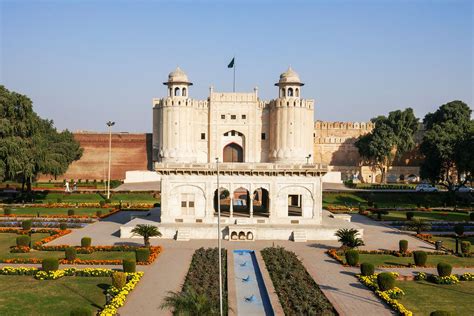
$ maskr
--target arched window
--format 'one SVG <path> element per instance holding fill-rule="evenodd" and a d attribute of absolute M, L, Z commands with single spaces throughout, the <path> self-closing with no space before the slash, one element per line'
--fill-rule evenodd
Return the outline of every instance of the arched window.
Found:
<path fill-rule="evenodd" d="M 285 90 L 283 87 L 281 90 L 281 96 L 284 97 L 285 97 Z"/>
<path fill-rule="evenodd" d="M 293 88 L 288 88 L 288 96 L 291 97 L 293 96 Z"/>
<path fill-rule="evenodd" d="M 186 88 L 183 88 L 182 91 L 182 96 L 186 96 L 187 93 Z"/>
<path fill-rule="evenodd" d="M 174 96 L 180 96 L 181 95 L 181 91 L 179 87 L 176 87 L 174 91 Z"/>
<path fill-rule="evenodd" d="M 299 90 L 297 87 L 295 90 L 295 96 L 298 97 L 299 97 Z"/>

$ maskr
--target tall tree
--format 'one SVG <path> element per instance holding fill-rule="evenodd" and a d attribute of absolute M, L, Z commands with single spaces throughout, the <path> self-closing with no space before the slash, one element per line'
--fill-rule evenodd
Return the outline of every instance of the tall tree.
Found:
<path fill-rule="evenodd" d="M 424 160 L 420 168 L 421 177 L 429 180 L 433 183 L 443 185 L 451 192 L 456 191 L 456 184 L 463 184 L 471 179 L 473 172 L 474 148 L 473 142 L 474 132 L 473 121 L 470 119 L 472 111 L 466 103 L 457 100 L 442 105 L 438 110 L 433 113 L 429 113 L 425 116 L 424 122 L 426 129 L 420 149 L 424 156 Z"/>
<path fill-rule="evenodd" d="M 40 173 L 49 174 L 56 176 L 64 173 L 71 162 L 80 158 L 82 154 L 82 150 L 69 131 L 58 132 L 54 127 L 52 121 L 41 119 L 33 110 L 32 101 L 26 96 L 8 90 L 4 86 L 0 86 L 0 180 L 17 180 L 31 188 L 31 183 Z"/>
<path fill-rule="evenodd" d="M 380 170 L 382 177 L 381 181 L 386 182 L 386 173 L 388 169 L 392 164 L 394 160 L 415 147 L 415 141 L 414 136 L 418 128 L 418 120 L 410 107 L 402 111 L 400 110 L 390 112 L 388 117 L 383 116 L 379 116 L 371 120 L 375 125 L 374 129 L 369 133 L 360 137 L 355 144 L 364 163 L 376 169 Z"/>

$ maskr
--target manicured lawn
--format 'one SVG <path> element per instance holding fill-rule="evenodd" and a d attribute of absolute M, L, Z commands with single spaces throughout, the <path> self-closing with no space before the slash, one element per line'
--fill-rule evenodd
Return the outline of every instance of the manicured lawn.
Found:
<path fill-rule="evenodd" d="M 76 193 L 66 194 L 62 192 L 48 192 L 50 193 L 35 192 L 34 194 L 36 202 L 40 203 L 44 203 L 51 202 L 55 203 L 59 201 L 66 203 L 76 203 L 99 202 L 105 200 L 104 195 L 97 193 Z M 120 202 L 121 199 L 123 203 L 140 203 L 152 203 L 159 202 L 159 200 L 154 198 L 151 193 L 118 193 L 116 194 L 112 194 L 111 197 L 112 202 Z"/>
<path fill-rule="evenodd" d="M 429 315 L 432 311 L 439 310 L 451 311 L 455 315 L 474 315 L 474 281 L 464 281 L 454 285 L 440 285 L 423 281 L 397 281 L 397 286 L 401 288 L 406 294 L 403 298 L 399 299 L 399 302 L 416 315 Z"/>
<path fill-rule="evenodd" d="M 62 315 L 67 316 L 73 308 L 82 307 L 88 307 L 93 313 L 101 308 L 106 304 L 104 291 L 111 283 L 111 278 L 107 277 L 65 277 L 55 280 L 37 280 L 30 276 L 2 276 L 0 278 L 0 315 Z"/>
<path fill-rule="evenodd" d="M 323 192 L 323 206 L 331 205 L 350 206 L 357 207 L 359 203 L 363 206 L 367 207 L 369 201 L 373 202 L 380 208 L 395 208 L 399 207 L 408 208 L 416 208 L 418 205 L 423 206 L 428 206 L 432 207 L 439 206 L 443 206 L 446 193 L 442 192 L 434 193 L 408 192 L 352 192 L 350 193 L 346 192 L 342 193 L 336 192 Z"/>
<path fill-rule="evenodd" d="M 0 259 L 23 258 L 42 258 L 53 257 L 61 259 L 65 257 L 64 251 L 42 251 L 32 250 L 28 253 L 10 253 L 10 246 L 16 245 L 16 237 L 20 235 L 12 233 L 0 233 Z M 97 251 L 90 254 L 78 254 L 77 257 L 84 260 L 98 260 L 131 259 L 135 258 L 135 253 L 133 252 L 109 251 L 111 252 Z M 50 235 L 48 234 L 34 233 L 36 234 L 32 234 L 32 243 L 33 243 Z"/>
<path fill-rule="evenodd" d="M 443 246 L 449 249 L 454 250 L 455 250 L 455 238 L 453 237 L 441 237 L 434 235 L 432 239 L 436 241 L 439 240 L 443 241 Z M 459 247 L 459 251 L 461 251 L 460 246 L 461 241 L 470 241 L 471 243 L 471 252 L 473 252 L 474 250 L 474 236 L 467 236 L 461 239 L 460 238 Z"/>
<path fill-rule="evenodd" d="M 26 215 L 37 216 L 39 212 L 39 216 L 50 215 L 68 215 L 68 210 L 70 209 L 74 210 L 74 215 L 87 216 L 95 216 L 97 211 L 101 211 L 103 215 L 110 211 L 104 208 L 56 208 L 34 207 L 26 207 L 24 208 L 11 208 L 12 215 Z"/>
<path fill-rule="evenodd" d="M 366 262 L 374 264 L 374 266 L 403 265 L 413 264 L 414 262 L 413 257 L 397 257 L 392 255 L 374 254 L 359 254 L 359 262 L 361 263 Z M 474 267 L 474 258 L 459 257 L 452 255 L 428 255 L 427 265 L 432 266 L 436 266 L 439 262 L 443 262 L 448 263 L 454 266 L 465 266 Z M 344 254 L 340 254 L 341 257 L 345 260 Z"/>
<path fill-rule="evenodd" d="M 414 211 L 414 219 L 419 219 L 429 221 L 462 221 L 469 220 L 469 214 L 459 212 L 431 211 Z M 406 211 L 389 211 L 389 214 L 381 216 L 383 220 L 392 221 L 406 221 Z M 373 218 L 376 218 L 376 215 L 372 215 Z"/>

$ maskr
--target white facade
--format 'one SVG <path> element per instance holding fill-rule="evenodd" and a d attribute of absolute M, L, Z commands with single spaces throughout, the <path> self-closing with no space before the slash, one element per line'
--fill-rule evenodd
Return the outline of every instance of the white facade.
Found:
<path fill-rule="evenodd" d="M 153 148 L 154 168 L 161 181 L 161 208 L 159 228 L 165 238 L 184 240 L 192 238 L 216 238 L 217 210 L 220 203 L 222 229 L 221 237 L 233 240 L 278 239 L 292 239 L 299 242 L 308 239 L 334 239 L 335 226 L 324 225 L 322 207 L 322 176 L 327 173 L 327 166 L 314 164 L 312 159 L 314 100 L 301 98 L 302 83 L 297 73 L 290 68 L 281 75 L 278 84 L 278 98 L 268 101 L 259 100 L 257 89 L 249 93 L 230 93 L 216 92 L 211 88 L 208 100 L 196 100 L 189 98 L 191 82 L 183 71 L 178 68 L 169 74 L 168 81 L 164 83 L 167 87 L 167 97 L 153 100 Z M 121 228 L 122 237 L 130 237 L 130 229 L 140 220 L 136 219 Z M 217 169 L 216 157 L 219 162 L 219 173 Z M 219 174 L 219 195 L 217 180 Z"/>

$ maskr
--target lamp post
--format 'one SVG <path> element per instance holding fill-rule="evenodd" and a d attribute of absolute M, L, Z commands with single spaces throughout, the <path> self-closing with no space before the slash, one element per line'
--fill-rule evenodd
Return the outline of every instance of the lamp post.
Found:
<path fill-rule="evenodd" d="M 109 121 L 105 124 L 108 126 L 109 132 L 109 146 L 108 165 L 108 172 L 107 191 L 107 199 L 110 199 L 110 185 L 111 167 L 111 129 L 115 124 L 115 122 L 111 121 Z"/>
<path fill-rule="evenodd" d="M 306 158 L 306 164 L 309 164 L 309 159 L 311 158 L 311 154 L 310 154 L 304 158 Z"/>
<path fill-rule="evenodd" d="M 217 200 L 218 220 L 218 224 L 217 226 L 218 232 L 217 236 L 218 240 L 218 253 L 219 275 L 219 299 L 220 315 L 222 316 L 223 314 L 223 300 L 222 277 L 222 271 L 221 244 L 221 233 L 220 226 L 221 218 L 220 195 L 219 172 L 219 158 L 216 158 L 217 180 Z"/>

